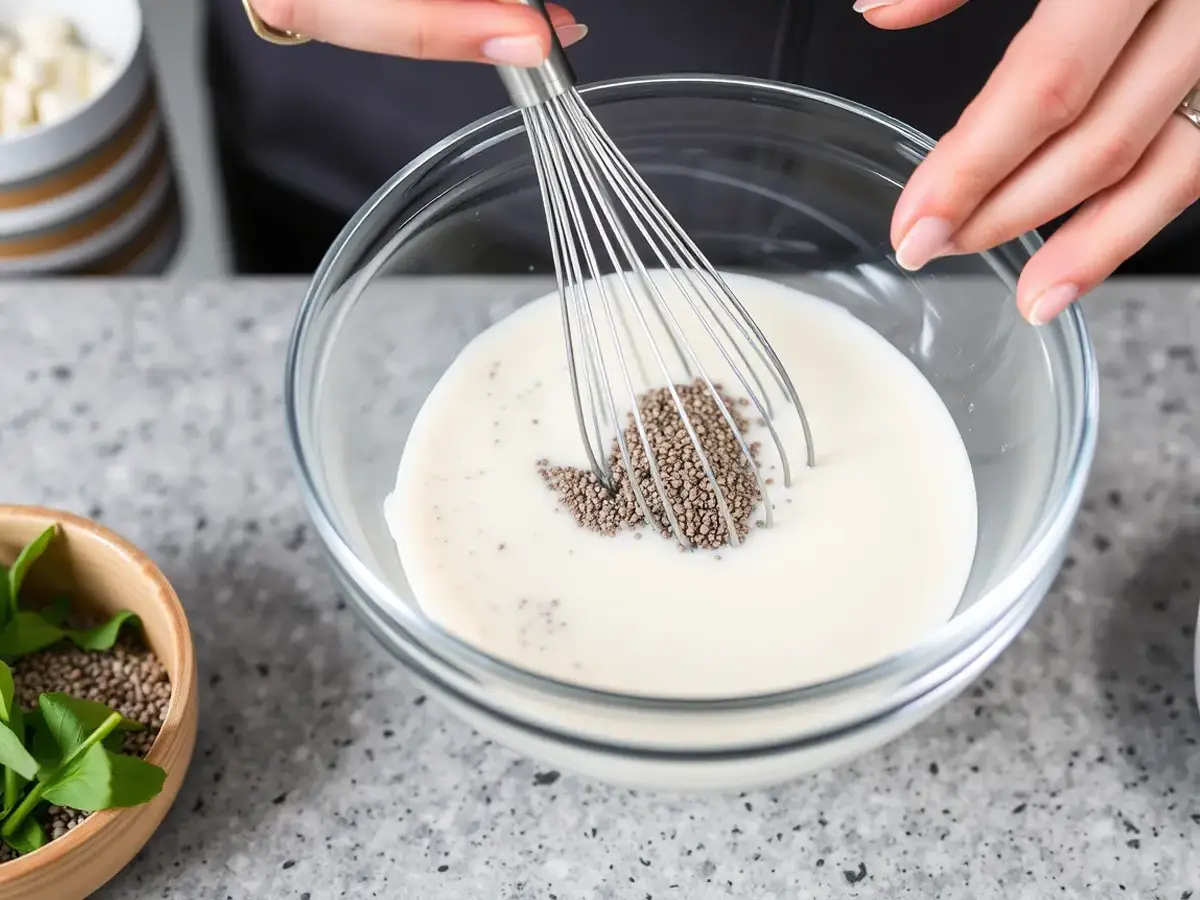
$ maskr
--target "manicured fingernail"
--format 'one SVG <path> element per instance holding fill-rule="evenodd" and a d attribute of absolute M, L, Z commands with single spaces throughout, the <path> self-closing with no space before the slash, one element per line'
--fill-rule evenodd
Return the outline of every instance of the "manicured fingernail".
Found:
<path fill-rule="evenodd" d="M 896 253 L 896 260 L 901 267 L 909 271 L 916 271 L 941 254 L 946 247 L 953 231 L 953 225 L 946 219 L 927 217 L 919 220 L 911 227 L 901 242 Z"/>
<path fill-rule="evenodd" d="M 1049 323 L 1072 303 L 1079 299 L 1080 293 L 1078 287 L 1072 284 L 1059 284 L 1050 287 L 1037 296 L 1030 306 L 1027 319 L 1031 324 L 1039 326 Z"/>
<path fill-rule="evenodd" d="M 502 36 L 489 39 L 481 47 L 482 55 L 490 61 L 497 64 L 524 67 L 536 67 L 545 61 L 546 56 L 541 42 L 534 36 Z"/>
<path fill-rule="evenodd" d="M 555 30 L 560 43 L 564 47 L 568 47 L 582 40 L 588 34 L 588 26 L 580 23 L 575 23 L 562 26 Z"/>
<path fill-rule="evenodd" d="M 864 13 L 877 8 L 894 5 L 903 0 L 857 0 L 852 7 L 854 11 L 860 13 Z"/>

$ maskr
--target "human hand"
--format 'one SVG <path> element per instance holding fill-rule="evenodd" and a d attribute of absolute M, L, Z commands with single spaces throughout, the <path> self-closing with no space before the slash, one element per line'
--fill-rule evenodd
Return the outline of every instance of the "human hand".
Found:
<path fill-rule="evenodd" d="M 353 49 L 421 59 L 477 62 L 528 67 L 539 65 L 548 55 L 551 44 L 546 20 L 537 9 L 507 0 L 249 0 L 257 16 L 273 28 Z M 552 26 L 565 47 L 585 37 L 587 27 L 576 22 L 571 12 L 556 4 L 547 4 Z"/>
<path fill-rule="evenodd" d="M 980 94 L 911 177 L 895 208 L 890 235 L 901 266 L 915 270 L 937 256 L 976 252 L 1000 245 L 1083 204 L 1026 265 L 1018 286 L 1018 306 L 1033 324 L 1045 323 L 1108 276 L 1200 196 L 1200 129 L 1175 110 L 1200 79 L 1200 0 L 1042 0 L 1027 26 L 1018 34 Z M 854 7 L 879 29 L 902 29 L 932 21 L 964 5 L 968 0 L 858 0 Z"/>

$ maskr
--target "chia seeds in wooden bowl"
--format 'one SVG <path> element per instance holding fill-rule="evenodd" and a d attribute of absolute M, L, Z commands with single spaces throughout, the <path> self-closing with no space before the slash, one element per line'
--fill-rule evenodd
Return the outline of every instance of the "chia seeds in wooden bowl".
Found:
<path fill-rule="evenodd" d="M 23 709 L 31 711 L 42 693 L 61 692 L 77 698 L 102 703 L 144 726 L 142 730 L 127 732 L 122 747 L 123 752 L 141 757 L 146 755 L 165 721 L 171 697 L 171 685 L 164 667 L 136 634 L 125 633 L 110 651 L 86 651 L 64 643 L 24 658 L 12 666 L 17 700 Z M 44 825 L 49 840 L 60 838 L 87 818 L 90 813 L 50 806 Z M 17 857 L 6 845 L 0 844 L 0 863 Z"/>
<path fill-rule="evenodd" d="M 128 626 L 114 646 L 105 639 L 89 638 L 109 649 L 79 650 L 74 643 L 61 642 L 39 652 L 8 658 L 13 671 L 14 703 L 26 707 L 41 690 L 39 709 L 47 696 L 99 702 L 139 721 L 145 728 L 125 738 L 123 751 L 162 771 L 161 788 L 146 801 L 79 816 L 60 810 L 46 810 L 41 819 L 49 840 L 38 850 L 0 863 L 0 897 L 4 900 L 86 900 L 131 862 L 159 826 L 178 795 L 192 757 L 198 725 L 195 654 L 185 613 L 170 583 L 152 561 L 131 544 L 102 526 L 64 511 L 34 507 L 0 506 L 0 563 L 11 566 L 23 549 L 54 524 L 61 531 L 28 572 L 25 584 L 30 609 L 39 601 L 50 602 L 52 611 L 62 598 L 69 599 L 72 610 L 91 621 L 80 624 L 108 623 L 124 611 L 137 617 L 141 627 Z M 154 789 L 150 782 L 143 781 L 139 796 Z"/>

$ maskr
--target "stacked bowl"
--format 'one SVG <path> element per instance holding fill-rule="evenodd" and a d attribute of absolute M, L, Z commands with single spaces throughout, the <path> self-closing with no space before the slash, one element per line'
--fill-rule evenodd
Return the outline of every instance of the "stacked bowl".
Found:
<path fill-rule="evenodd" d="M 7 126 L 0 138 L 0 277 L 53 275 L 154 274 L 162 272 L 173 258 L 181 239 L 181 215 L 177 190 L 138 0 L 0 0 L 0 28 L 12 28 L 35 17 L 45 22 L 57 19 L 72 26 L 80 45 L 103 55 L 110 65 L 103 87 L 58 117 L 15 130 Z M 4 121 L 9 82 L 16 79 L 10 70 L 0 91 L 0 121 Z"/>

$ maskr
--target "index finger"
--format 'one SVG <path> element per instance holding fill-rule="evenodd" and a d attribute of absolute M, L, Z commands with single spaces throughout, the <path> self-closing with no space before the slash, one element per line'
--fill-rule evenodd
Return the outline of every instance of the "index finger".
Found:
<path fill-rule="evenodd" d="M 351 49 L 422 59 L 470 61 L 533 66 L 545 60 L 550 48 L 549 28 L 543 16 L 533 7 L 496 0 L 251 0 L 257 14 L 271 26 Z M 553 27 L 558 28 L 575 23 L 573 16 L 559 5 L 547 5 Z"/>
<path fill-rule="evenodd" d="M 980 94 L 914 173 L 897 203 L 890 229 L 899 264 L 917 270 L 937 254 L 983 199 L 1049 138 L 1067 127 L 1079 116 L 1155 0 L 1122 0 L 1106 3 L 1103 14 L 1093 8 L 1098 0 L 1042 0 L 1028 24 L 1019 32 Z"/>
<path fill-rule="evenodd" d="M 857 0 L 853 7 L 855 11 L 863 14 L 869 23 L 876 27 L 886 30 L 896 30 L 909 28 L 934 21 L 965 5 L 969 0 Z"/>

